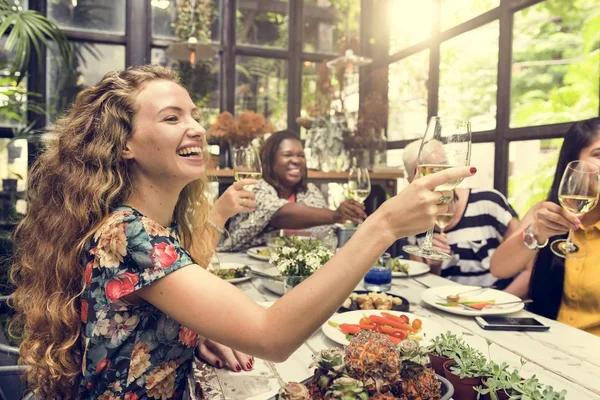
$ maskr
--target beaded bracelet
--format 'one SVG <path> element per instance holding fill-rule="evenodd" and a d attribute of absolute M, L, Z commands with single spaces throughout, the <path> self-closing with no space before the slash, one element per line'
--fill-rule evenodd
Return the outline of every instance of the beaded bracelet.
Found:
<path fill-rule="evenodd" d="M 207 223 L 217 231 L 220 235 L 224 234 L 225 230 L 225 229 L 218 226 L 211 220 L 209 219 L 207 219 Z"/>

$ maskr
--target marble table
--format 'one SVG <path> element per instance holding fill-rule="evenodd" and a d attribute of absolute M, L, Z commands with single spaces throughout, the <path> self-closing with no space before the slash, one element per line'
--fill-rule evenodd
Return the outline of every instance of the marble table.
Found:
<path fill-rule="evenodd" d="M 504 361 L 517 368 L 522 358 L 526 363 L 522 369 L 522 376 L 536 375 L 544 383 L 553 386 L 555 390 L 568 390 L 567 399 L 580 400 L 600 400 L 600 338 L 555 321 L 536 316 L 541 321 L 551 327 L 548 332 L 525 332 L 487 331 L 480 328 L 472 318 L 454 315 L 426 306 L 419 298 L 425 287 L 412 279 L 394 279 L 391 291 L 408 299 L 410 303 L 410 312 L 434 321 L 444 328 L 464 336 L 469 344 L 488 354 L 487 340 L 491 340 L 490 355 L 493 360 L 499 363 Z M 197 362 L 195 373 L 197 385 L 202 386 L 205 397 L 210 400 L 234 399 L 239 400 L 265 400 L 271 398 L 283 384 L 289 381 L 301 381 L 312 375 L 313 371 L 309 366 L 312 361 L 312 354 L 329 347 L 338 346 L 319 330 L 285 362 L 277 364 L 256 359 L 254 371 L 235 373 L 223 369 L 218 370 Z M 280 297 L 264 287 L 261 279 L 254 278 L 236 285 L 258 303 L 275 302 Z M 221 262 L 241 262 L 261 271 L 275 273 L 274 267 L 239 253 L 219 253 Z M 453 284 L 450 280 L 431 274 L 418 277 L 418 281 L 432 287 Z M 523 310 L 513 316 L 535 316 Z"/>

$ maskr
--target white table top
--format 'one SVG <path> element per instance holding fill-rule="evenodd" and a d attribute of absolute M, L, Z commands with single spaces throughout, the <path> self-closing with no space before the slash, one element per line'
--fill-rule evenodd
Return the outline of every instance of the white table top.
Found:
<path fill-rule="evenodd" d="M 522 310 L 514 316 L 533 316 L 551 327 L 547 332 L 486 331 L 480 328 L 472 318 L 454 315 L 425 306 L 420 299 L 420 294 L 425 288 L 413 279 L 393 279 L 392 291 L 409 300 L 411 313 L 433 320 L 443 327 L 458 334 L 462 333 L 469 344 L 487 354 L 486 338 L 493 343 L 490 349 L 491 358 L 498 363 L 505 361 L 510 365 L 518 368 L 521 358 L 527 362 L 522 369 L 522 376 L 537 375 L 542 383 L 552 385 L 555 390 L 568 390 L 567 399 L 582 400 L 600 400 L 600 338 L 558 322 Z M 254 371 L 238 373 L 206 368 L 201 372 L 202 379 L 209 387 L 204 389 L 205 397 L 210 400 L 233 399 L 268 399 L 275 394 L 280 386 L 289 381 L 301 381 L 312 375 L 313 371 L 309 366 L 312 361 L 312 355 L 322 349 L 337 346 L 319 330 L 285 362 L 278 364 L 257 360 Z M 236 285 L 257 302 L 274 302 L 280 297 L 264 288 L 261 279 L 254 279 Z M 275 272 L 274 267 L 239 253 L 220 253 L 220 262 L 240 262 L 262 271 Z M 453 284 L 448 280 L 429 273 L 416 279 L 432 287 Z"/>

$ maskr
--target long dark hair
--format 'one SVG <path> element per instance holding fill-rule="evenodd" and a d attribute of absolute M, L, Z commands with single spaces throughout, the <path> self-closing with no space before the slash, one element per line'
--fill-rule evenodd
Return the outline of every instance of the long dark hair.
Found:
<path fill-rule="evenodd" d="M 300 137 L 295 133 L 288 130 L 274 132 L 264 144 L 260 153 L 263 170 L 263 179 L 272 186 L 279 192 L 282 186 L 278 179 L 274 169 L 274 165 L 281 142 L 287 139 L 295 140 L 302 144 Z M 294 193 L 303 192 L 307 191 L 307 168 L 305 167 L 303 171 L 301 180 L 292 188 Z"/>
<path fill-rule="evenodd" d="M 551 319 L 557 318 L 562 298 L 565 274 L 564 265 L 564 259 L 555 256 L 548 246 L 539 251 L 534 266 L 530 281 L 529 296 L 534 301 L 529 309 L 533 312 Z M 581 150 L 589 146 L 600 133 L 600 118 L 593 118 L 574 123 L 566 133 L 563 144 L 561 148 L 553 182 L 547 200 L 558 204 L 558 190 L 562 176 L 569 162 L 579 159 Z M 560 237 L 556 236 L 548 240 L 551 242 Z"/>

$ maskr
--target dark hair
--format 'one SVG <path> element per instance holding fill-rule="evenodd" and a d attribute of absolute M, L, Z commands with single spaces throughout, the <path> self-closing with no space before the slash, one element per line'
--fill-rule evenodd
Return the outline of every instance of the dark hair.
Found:
<path fill-rule="evenodd" d="M 302 140 L 300 139 L 299 135 L 288 130 L 283 130 L 273 133 L 267 140 L 261 149 L 260 155 L 263 168 L 263 179 L 278 191 L 282 188 L 282 186 L 278 179 L 274 169 L 274 162 L 276 158 L 277 152 L 280 146 L 281 142 L 288 139 L 295 140 L 302 144 Z M 307 170 L 305 167 L 301 179 L 293 188 L 293 193 L 304 192 L 307 190 Z"/>
<path fill-rule="evenodd" d="M 562 298 L 565 272 L 563 259 L 554 255 L 548 245 L 538 253 L 530 280 L 529 295 L 533 302 L 529 309 L 533 312 L 551 319 L 557 318 Z M 561 148 L 553 182 L 547 200 L 558 204 L 558 190 L 562 176 L 569 162 L 579 159 L 582 149 L 589 146 L 600 132 L 600 118 L 593 118 L 574 123 L 566 133 L 563 144 Z M 558 238 L 558 236 L 549 239 L 549 243 Z"/>

